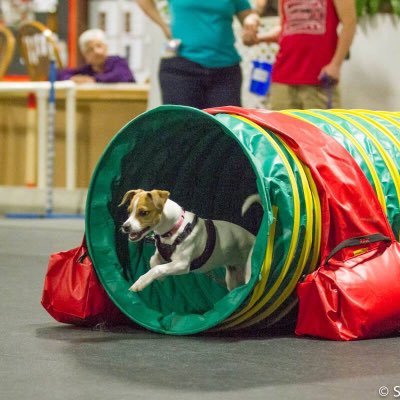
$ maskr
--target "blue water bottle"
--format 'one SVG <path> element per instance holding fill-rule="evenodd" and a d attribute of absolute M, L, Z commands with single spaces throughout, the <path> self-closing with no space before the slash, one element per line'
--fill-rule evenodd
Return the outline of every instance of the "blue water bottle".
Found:
<path fill-rule="evenodd" d="M 270 86 L 271 80 L 272 63 L 265 60 L 253 60 L 252 62 L 253 66 L 251 74 L 250 85 L 250 92 L 260 96 L 265 96 L 268 92 Z"/>

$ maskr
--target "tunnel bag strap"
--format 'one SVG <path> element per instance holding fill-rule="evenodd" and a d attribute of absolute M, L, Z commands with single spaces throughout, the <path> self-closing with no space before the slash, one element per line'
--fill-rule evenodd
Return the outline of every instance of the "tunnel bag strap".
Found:
<path fill-rule="evenodd" d="M 326 258 L 324 265 L 328 264 L 329 260 L 342 250 L 351 247 L 362 246 L 366 246 L 376 242 L 384 241 L 387 242 L 391 242 L 390 238 L 379 233 L 375 233 L 377 234 L 366 235 L 348 239 L 342 242 L 333 249 Z"/>
<path fill-rule="evenodd" d="M 190 268 L 191 271 L 201 268 L 209 259 L 214 251 L 216 240 L 216 231 L 215 226 L 212 220 L 208 219 L 204 221 L 205 223 L 207 234 L 207 240 L 205 248 L 203 252 L 199 257 L 192 261 Z"/>

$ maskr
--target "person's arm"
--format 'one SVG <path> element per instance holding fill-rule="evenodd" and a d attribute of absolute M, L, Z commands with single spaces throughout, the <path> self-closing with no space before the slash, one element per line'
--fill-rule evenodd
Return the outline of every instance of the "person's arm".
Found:
<path fill-rule="evenodd" d="M 83 75 L 87 74 L 88 67 L 89 66 L 85 65 L 83 67 L 62 69 L 57 71 L 57 80 L 61 81 L 70 79 L 77 75 Z"/>
<path fill-rule="evenodd" d="M 334 0 L 336 11 L 342 26 L 338 38 L 338 43 L 332 59 L 329 64 L 323 67 L 319 75 L 320 80 L 323 76 L 327 76 L 339 82 L 341 66 L 349 51 L 353 40 L 356 29 L 357 19 L 356 13 L 355 0 Z"/>
<path fill-rule="evenodd" d="M 255 6 L 254 4 L 255 9 L 259 15 L 262 15 L 264 12 L 268 4 L 268 0 L 255 0 Z"/>
<path fill-rule="evenodd" d="M 283 3 L 279 0 L 278 7 L 279 21 L 279 25 L 278 25 L 263 33 L 259 33 L 257 36 L 258 43 L 278 43 L 281 35 L 282 27 L 282 12 L 281 8 Z M 265 0 L 258 0 L 262 2 Z"/>
<path fill-rule="evenodd" d="M 107 83 L 130 82 L 135 82 L 133 75 L 126 60 L 122 58 L 118 57 L 113 60 L 110 66 L 109 70 L 102 73 L 97 73 L 95 76 L 95 81 L 101 83 Z"/>
<path fill-rule="evenodd" d="M 168 25 L 161 16 L 159 11 L 154 0 L 137 0 L 137 3 L 146 15 L 158 25 L 159 25 L 162 30 L 167 38 L 170 39 L 172 38 L 170 28 Z"/>
<path fill-rule="evenodd" d="M 257 43 L 257 33 L 260 23 L 260 19 L 258 14 L 255 10 L 251 9 L 247 9 L 237 13 L 236 15 L 240 22 L 242 26 L 242 40 L 244 44 L 249 46 Z"/>
<path fill-rule="evenodd" d="M 281 25 L 278 25 L 263 33 L 261 33 L 257 35 L 258 43 L 275 43 L 279 42 L 279 40 L 281 32 Z"/>

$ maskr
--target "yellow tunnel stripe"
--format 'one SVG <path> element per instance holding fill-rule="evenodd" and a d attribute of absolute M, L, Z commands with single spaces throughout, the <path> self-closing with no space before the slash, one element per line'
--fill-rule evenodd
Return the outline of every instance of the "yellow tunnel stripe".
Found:
<path fill-rule="evenodd" d="M 285 278 L 293 261 L 295 251 L 295 247 L 292 246 L 294 237 L 298 238 L 300 222 L 300 218 L 298 214 L 300 213 L 300 202 L 296 179 L 289 164 L 287 168 L 289 175 L 293 175 L 293 179 L 297 190 L 293 190 L 294 203 L 298 204 L 297 209 L 294 214 L 296 221 L 298 218 L 298 228 L 296 233 L 293 229 L 291 245 L 288 256 L 278 278 L 272 287 L 257 304 L 253 303 L 252 307 L 247 307 L 245 313 L 239 317 L 234 315 L 235 320 L 226 326 L 228 328 L 240 324 L 240 327 L 243 327 L 243 322 L 247 320 L 265 306 L 274 295 Z M 312 226 L 313 222 L 312 213 L 312 198 L 308 183 L 302 167 L 299 161 L 290 148 L 278 137 L 278 140 L 284 145 L 286 149 L 293 158 L 298 168 L 305 192 L 306 214 L 306 222 L 308 225 L 305 231 L 305 240 L 302 249 L 299 262 L 300 266 L 296 271 L 290 283 L 295 285 L 303 270 L 308 257 L 312 241 Z M 271 307 L 278 308 L 286 298 L 291 294 L 291 287 L 286 287 L 283 293 L 280 294 Z M 280 148 L 276 146 L 274 141 L 264 129 L 250 121 L 253 127 L 260 131 L 269 140 L 271 144 L 281 152 Z M 283 153 L 281 158 L 286 160 Z M 266 290 L 264 285 L 263 291 Z"/>
<path fill-rule="evenodd" d="M 354 115 L 353 113 L 342 110 L 334 113 L 339 116 L 343 119 L 349 122 L 362 132 L 372 141 L 388 169 L 390 174 L 392 177 L 397 197 L 400 202 L 400 175 L 398 170 L 396 166 L 391 158 L 386 151 L 379 142 L 374 135 L 369 132 L 366 127 L 365 127 L 358 122 L 353 119 L 346 116 L 344 114 Z M 380 132 L 384 133 L 380 126 L 374 123 L 374 121 L 368 118 L 363 118 L 367 121 L 374 125 Z"/>
<path fill-rule="evenodd" d="M 303 273 L 309 257 L 311 249 L 313 249 L 313 259 L 318 258 L 320 247 L 312 247 L 313 241 L 313 198 L 307 177 L 304 170 L 304 166 L 290 147 L 277 135 L 277 137 L 280 142 L 285 148 L 293 159 L 297 167 L 299 172 L 304 193 L 305 209 L 306 217 L 305 236 L 300 255 L 293 275 L 283 291 L 274 301 L 274 302 L 259 314 L 253 318 L 240 325 L 240 328 L 246 328 L 259 322 L 268 317 L 282 305 L 294 291 L 295 287 Z M 259 304 L 260 306 L 266 304 L 269 299 L 267 295 Z"/>
<path fill-rule="evenodd" d="M 383 210 L 386 214 L 386 204 L 382 186 L 380 182 L 379 178 L 369 157 L 363 148 L 353 136 L 348 132 L 339 124 L 332 120 L 332 119 L 318 113 L 306 110 L 302 110 L 301 113 L 307 115 L 323 120 L 328 123 L 340 132 L 347 138 L 348 138 L 357 150 L 364 161 L 371 175 L 374 185 L 377 196 Z M 295 114 L 295 117 L 303 120 L 321 129 L 320 127 L 311 121 L 304 117 Z M 288 112 L 287 114 L 292 114 Z"/>
<path fill-rule="evenodd" d="M 299 193 L 295 176 L 285 155 L 276 142 L 267 134 L 269 133 L 253 122 L 243 117 L 235 116 L 237 118 L 242 120 L 263 134 L 274 148 L 281 158 L 283 163 L 286 167 L 293 192 L 294 214 L 294 223 L 291 240 L 288 253 L 286 257 L 284 265 L 277 279 L 269 291 L 265 293 L 266 281 L 264 287 L 260 286 L 260 292 L 266 295 L 256 304 L 248 304 L 244 313 L 242 312 L 238 317 L 234 314 L 227 325 L 224 324 L 223 328 L 229 328 L 237 325 L 245 321 L 257 312 L 271 299 L 278 289 L 288 272 L 296 250 L 299 233 L 300 223 L 300 204 Z"/>

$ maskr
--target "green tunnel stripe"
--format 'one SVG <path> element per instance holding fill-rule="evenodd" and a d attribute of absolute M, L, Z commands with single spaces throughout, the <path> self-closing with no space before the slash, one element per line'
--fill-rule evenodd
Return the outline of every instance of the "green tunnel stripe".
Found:
<path fill-rule="evenodd" d="M 329 135 L 335 137 L 338 132 L 344 137 L 345 148 L 349 150 L 349 144 L 353 145 L 357 150 L 358 154 L 361 156 L 362 162 L 355 157 L 356 161 L 358 161 L 360 166 L 365 172 L 368 171 L 367 175 L 374 187 L 381 205 L 386 213 L 386 203 L 381 183 L 375 169 L 366 152 L 357 140 L 330 116 L 315 110 L 313 111 L 307 111 L 291 112 L 290 114 L 313 124 Z M 325 122 L 326 124 L 317 123 L 313 117 Z M 350 152 L 354 157 L 354 150 Z M 332 127 L 336 131 L 332 132 Z"/>
<path fill-rule="evenodd" d="M 396 164 L 396 169 L 399 169 L 400 161 L 400 147 L 398 146 L 400 143 L 395 136 L 398 132 L 400 136 L 400 122 L 398 125 L 388 124 L 387 120 L 373 116 L 373 118 L 366 118 L 358 113 L 346 110 L 341 110 L 335 113 L 336 115 L 341 116 L 345 115 L 362 126 L 364 131 L 366 130 L 369 134 L 373 135 L 384 150 L 392 163 Z M 389 125 L 392 131 L 388 131 Z"/>
<path fill-rule="evenodd" d="M 346 110 L 346 112 L 360 117 L 365 120 L 371 120 L 378 125 L 378 129 L 383 133 L 388 136 L 396 148 L 400 151 L 400 119 L 396 119 L 393 113 L 382 112 L 362 110 L 363 111 L 350 110 Z"/>
<path fill-rule="evenodd" d="M 251 317 L 266 306 L 271 299 L 276 295 L 278 296 L 273 303 L 262 315 L 267 314 L 270 308 L 279 307 L 286 298 L 291 294 L 288 288 L 296 284 L 291 282 L 297 281 L 303 270 L 310 251 L 311 245 L 312 218 L 312 204 L 309 203 L 312 199 L 306 178 L 302 170 L 302 167 L 297 158 L 293 158 L 293 153 L 278 139 L 276 150 L 283 161 L 291 180 L 291 184 L 296 188 L 293 194 L 295 203 L 300 194 L 300 188 L 306 188 L 307 198 L 305 203 L 306 219 L 306 232 L 309 232 L 304 242 L 299 259 L 299 263 L 295 265 L 294 270 L 289 274 L 289 270 L 293 269 L 292 262 L 296 244 L 292 240 L 284 267 L 273 285 L 257 303 L 243 314 L 234 315 L 235 319 L 234 321 L 224 326 L 225 329 L 240 324 L 239 327 L 246 327 L 254 323 L 258 322 L 258 317 L 249 321 L 249 317 Z M 290 164 L 288 160 L 288 156 L 292 157 L 290 161 L 294 161 L 300 175 L 302 185 L 298 186 Z M 268 140 L 274 143 L 274 137 L 252 122 L 243 118 L 237 117 L 247 122 L 252 127 L 259 130 L 265 134 Z M 292 280 L 289 284 L 284 286 L 282 290 L 278 292 L 278 288 L 281 288 L 282 282 L 286 279 L 288 275 L 293 276 Z M 300 201 L 298 201 L 298 206 L 294 208 L 298 210 L 296 214 L 300 215 Z M 291 238 L 298 237 L 296 230 Z M 287 155 L 283 154 L 282 147 L 286 149 Z"/>
<path fill-rule="evenodd" d="M 295 176 L 293 174 L 290 166 L 289 161 L 278 144 L 271 139 L 268 139 L 268 143 L 272 151 L 276 153 L 279 157 L 279 165 L 277 160 L 275 168 L 282 174 L 284 170 L 288 183 L 288 189 L 293 192 L 293 198 L 287 196 L 286 201 L 288 208 L 284 208 L 284 203 L 279 207 L 280 215 L 291 216 L 291 219 L 286 219 L 286 224 L 290 223 L 293 227 L 290 241 L 285 241 L 284 245 L 286 249 L 284 256 L 283 268 L 287 268 L 288 260 L 291 260 L 285 253 L 293 254 L 297 245 L 297 239 L 300 217 L 299 211 L 300 207 L 298 191 L 298 187 Z M 235 117 L 228 115 L 216 116 L 220 119 L 223 118 L 223 123 L 225 124 L 234 132 L 242 126 L 236 122 L 241 121 L 245 122 L 243 126 L 246 132 L 250 133 L 253 132 L 259 134 L 264 132 L 257 130 L 256 124 L 253 124 L 239 117 Z M 279 267 L 275 272 L 282 271 Z M 270 187 L 271 183 L 270 183 L 265 187 Z M 268 192 L 265 194 L 269 197 Z"/>
<path fill-rule="evenodd" d="M 397 193 L 397 197 L 400 198 L 399 177 L 398 166 L 395 165 L 396 158 L 394 154 L 389 155 L 386 150 L 381 144 L 385 144 L 385 139 L 387 138 L 384 134 L 382 130 L 377 130 L 375 124 L 370 120 L 365 120 L 361 123 L 354 119 L 348 117 L 341 112 L 335 112 L 331 117 L 337 121 L 341 119 L 343 125 L 345 126 L 350 133 L 355 132 L 354 128 L 348 126 L 347 123 L 348 122 L 357 128 L 357 133 L 361 133 L 365 138 L 366 140 L 360 142 L 364 149 L 370 156 L 378 176 L 382 178 L 382 169 L 387 169 L 391 176 L 390 185 L 385 185 L 391 189 L 395 189 L 395 193 Z"/>
<path fill-rule="evenodd" d="M 387 212 L 389 221 L 393 223 L 395 213 L 400 207 L 400 182 L 399 165 L 396 159 L 400 157 L 400 151 L 395 154 L 392 150 L 396 148 L 391 143 L 387 143 L 388 138 L 382 130 L 370 119 L 362 119 L 359 117 L 349 113 L 351 116 L 350 118 L 346 116 L 347 112 L 339 111 L 334 113 L 343 120 L 348 121 L 356 127 L 358 131 L 363 133 L 367 138 L 371 140 L 378 152 L 377 156 L 374 157 L 374 165 L 377 172 L 380 176 L 385 195 L 385 203 L 387 206 Z M 367 143 L 369 149 L 369 153 L 372 157 L 373 153 L 371 148 L 371 144 Z M 385 180 L 382 178 L 388 173 L 390 175 L 389 179 Z M 385 173 L 385 168 L 388 172 Z"/>
<path fill-rule="evenodd" d="M 304 271 L 304 274 L 308 274 L 314 271 L 315 267 L 318 265 L 320 244 L 321 242 L 321 229 L 322 225 L 321 218 L 321 208 L 317 188 L 309 170 L 307 166 L 303 166 L 311 191 L 314 217 L 314 223 L 313 230 L 314 240 L 312 256 L 307 267 Z M 292 297 L 283 303 L 281 307 L 276 310 L 275 314 L 265 320 L 263 326 L 267 328 L 279 323 L 286 318 L 291 318 L 287 316 L 294 310 L 297 304 L 297 297 L 293 293 Z"/>
<path fill-rule="evenodd" d="M 236 320 L 243 315 L 247 316 L 247 314 L 261 298 L 264 292 L 271 268 L 273 255 L 275 235 L 276 233 L 276 223 L 278 212 L 278 208 L 275 206 L 273 206 L 273 210 L 274 220 L 271 225 L 270 230 L 267 246 L 266 253 L 262 267 L 260 273 L 261 277 L 258 283 L 255 287 L 252 295 L 245 307 L 244 306 L 241 310 L 225 320 L 223 325 L 219 326 L 217 330 L 225 330 L 232 326 L 236 326 Z"/>
<path fill-rule="evenodd" d="M 313 209 L 314 209 L 313 198 L 307 177 L 305 173 L 304 168 L 300 161 L 293 151 L 279 137 L 276 137 L 285 148 L 292 158 L 296 165 L 300 174 L 301 182 L 301 188 L 303 189 L 305 196 L 306 233 L 302 248 L 296 267 L 289 280 L 286 284 L 283 291 L 281 291 L 280 296 L 277 298 L 255 317 L 248 320 L 243 324 L 240 325 L 241 328 L 246 328 L 266 319 L 268 317 L 280 307 L 293 293 L 295 286 L 307 267 L 307 261 L 310 261 L 310 255 L 312 252 L 315 256 L 319 251 L 319 246 L 317 249 L 313 244 Z M 268 298 L 266 295 L 261 303 L 267 304 Z M 316 264 L 312 265 L 308 265 L 308 269 L 314 269 Z M 311 260 L 315 260 L 314 256 Z M 273 298 L 271 294 L 269 298 Z"/>

